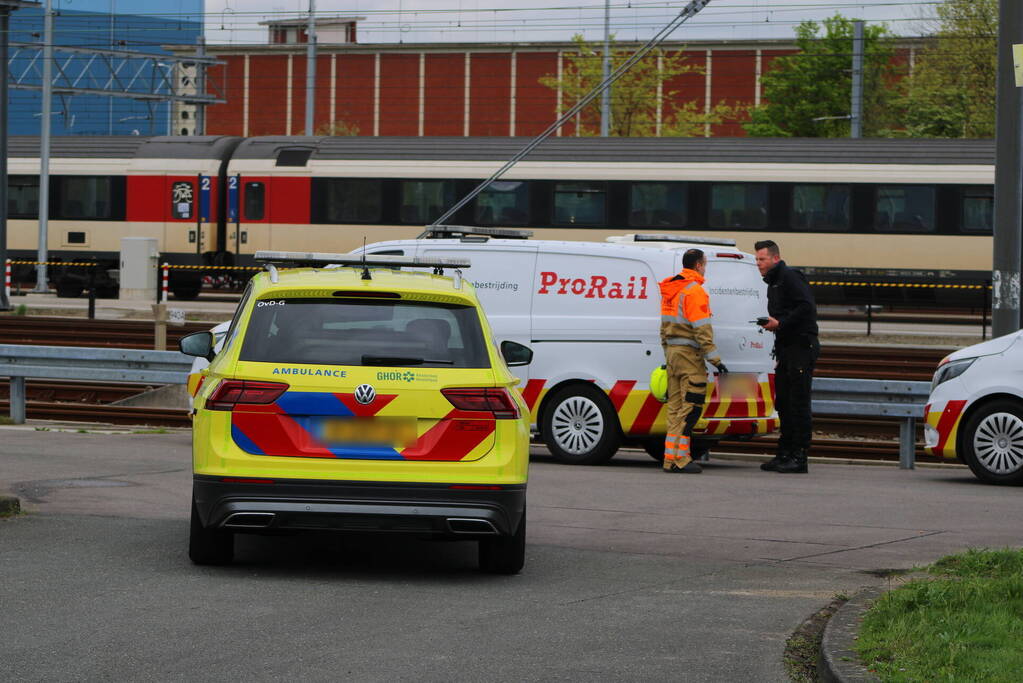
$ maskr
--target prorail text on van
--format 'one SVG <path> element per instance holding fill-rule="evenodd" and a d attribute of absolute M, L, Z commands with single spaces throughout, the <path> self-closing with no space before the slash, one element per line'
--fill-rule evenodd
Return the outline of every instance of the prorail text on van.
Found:
<path fill-rule="evenodd" d="M 630 276 L 627 282 L 610 281 L 606 276 L 598 275 L 592 275 L 587 278 L 561 278 L 557 272 L 543 271 L 539 274 L 541 287 L 536 293 L 541 294 L 552 293 L 562 295 L 566 294 L 581 295 L 585 298 L 632 299 L 647 299 L 648 278 L 644 276 Z M 556 284 L 561 286 L 553 292 L 549 289 Z M 635 292 L 638 283 L 640 292 Z"/>

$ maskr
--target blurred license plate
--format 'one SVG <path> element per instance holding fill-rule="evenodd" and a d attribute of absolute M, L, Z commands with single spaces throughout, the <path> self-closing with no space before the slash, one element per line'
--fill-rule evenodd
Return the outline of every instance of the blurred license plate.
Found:
<path fill-rule="evenodd" d="M 753 398 L 757 395 L 758 387 L 758 376 L 750 373 L 729 373 L 719 377 L 720 390 L 723 394 L 738 398 L 743 397 Z"/>
<path fill-rule="evenodd" d="M 336 419 L 326 420 L 322 426 L 321 435 L 324 441 L 331 443 L 349 443 L 390 445 L 402 447 L 415 443 L 417 439 L 416 422 L 414 418 L 356 418 L 352 419 Z"/>

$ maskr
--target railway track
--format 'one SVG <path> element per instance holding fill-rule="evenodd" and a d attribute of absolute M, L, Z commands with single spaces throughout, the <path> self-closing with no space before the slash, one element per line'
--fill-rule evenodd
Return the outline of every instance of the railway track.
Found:
<path fill-rule="evenodd" d="M 86 382 L 41 380 L 29 378 L 26 382 L 26 393 L 28 401 L 37 401 L 71 403 L 107 404 L 133 396 L 151 387 L 133 384 Z M 0 378 L 0 398 L 9 399 L 10 384 L 8 378 Z"/>
<path fill-rule="evenodd" d="M 908 347 L 876 347 L 828 346 L 821 347 L 821 354 L 816 366 L 814 376 L 821 377 L 867 379 L 882 379 L 920 381 L 930 381 L 938 364 L 943 357 L 948 354 L 949 350 Z"/>
<path fill-rule="evenodd" d="M 154 325 L 151 321 L 139 320 L 108 320 L 37 316 L 0 315 L 0 344 L 26 344 L 60 346 L 79 346 L 146 349 L 152 349 L 154 344 Z M 168 347 L 174 347 L 182 336 L 198 331 L 209 330 L 214 324 L 193 322 L 178 326 L 167 326 Z"/>

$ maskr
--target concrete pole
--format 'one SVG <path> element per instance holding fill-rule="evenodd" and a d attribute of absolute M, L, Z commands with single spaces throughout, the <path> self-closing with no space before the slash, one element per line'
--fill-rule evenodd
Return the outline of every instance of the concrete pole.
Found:
<path fill-rule="evenodd" d="M 5 7 L 0 7 L 0 55 L 2 55 L 2 65 L 0 65 L 0 269 L 5 269 L 7 260 L 8 166 L 7 162 L 8 152 L 8 73 L 9 19 L 10 10 Z M 11 309 L 5 286 L 0 286 L 0 311 L 6 311 Z"/>
<path fill-rule="evenodd" d="M 610 0 L 605 0 L 604 40 L 602 66 L 602 81 L 606 81 L 610 73 Z M 609 134 L 611 114 L 610 105 L 610 99 L 611 87 L 610 85 L 602 92 L 601 105 L 600 135 L 606 138 Z"/>
<path fill-rule="evenodd" d="M 852 78 L 851 125 L 851 138 L 862 138 L 863 88 L 864 34 L 864 21 L 855 21 L 854 26 L 853 51 Z"/>
<path fill-rule="evenodd" d="M 199 102 L 196 107 L 195 135 L 201 136 L 206 134 L 206 104 Z M 196 94 L 202 96 L 206 91 L 206 70 L 204 62 L 196 61 Z M 205 39 L 204 35 L 200 35 L 197 40 L 197 45 L 196 56 L 201 58 L 206 56 L 205 47 Z"/>
<path fill-rule="evenodd" d="M 34 292 L 49 292 L 47 270 L 48 252 L 49 176 L 49 167 L 52 97 L 53 35 L 53 23 L 52 0 L 46 0 L 44 14 L 41 123 L 40 136 L 40 159 L 37 260 L 41 264 L 36 266 L 37 280 Z"/>
<path fill-rule="evenodd" d="M 307 32 L 307 59 L 306 92 L 305 133 L 308 137 L 314 135 L 314 111 L 316 62 L 315 0 L 309 0 L 309 18 Z"/>
<path fill-rule="evenodd" d="M 992 334 L 997 337 L 1020 329 L 1021 227 L 1023 223 L 1023 128 L 1020 123 L 1023 112 L 1023 88 L 1016 87 L 1012 50 L 1012 44 L 1023 43 L 1023 4 L 1016 0 L 1000 0 L 998 54 L 995 195 L 995 214 L 993 248 L 992 297 Z"/>

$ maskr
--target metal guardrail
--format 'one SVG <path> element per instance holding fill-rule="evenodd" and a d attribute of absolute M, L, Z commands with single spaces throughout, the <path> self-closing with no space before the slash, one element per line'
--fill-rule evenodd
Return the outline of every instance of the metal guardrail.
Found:
<path fill-rule="evenodd" d="M 924 417 L 924 408 L 930 392 L 930 382 L 914 381 L 817 378 L 813 380 L 812 409 L 815 414 L 849 415 L 863 417 L 900 417 L 900 469 L 911 469 L 915 468 L 915 436 L 916 420 Z"/>
<path fill-rule="evenodd" d="M 170 384 L 185 384 L 192 362 L 191 358 L 176 351 L 157 351 L 110 348 L 13 345 L 0 344 L 0 376 L 10 377 L 10 418 L 15 425 L 25 423 L 26 405 L 25 378 L 66 379 L 124 382 L 161 385 Z"/>
<path fill-rule="evenodd" d="M 11 345 L 0 344 L 0 376 L 11 377 L 10 418 L 16 424 L 24 424 L 26 408 L 25 378 L 68 379 L 160 384 L 185 384 L 192 362 L 191 358 L 176 351 L 158 351 L 108 348 Z M 851 415 L 865 417 L 895 417 L 900 419 L 900 468 L 911 469 L 915 466 L 915 434 L 916 420 L 922 418 L 930 387 L 930 382 L 913 381 L 818 378 L 813 381 L 812 409 L 815 414 Z"/>

